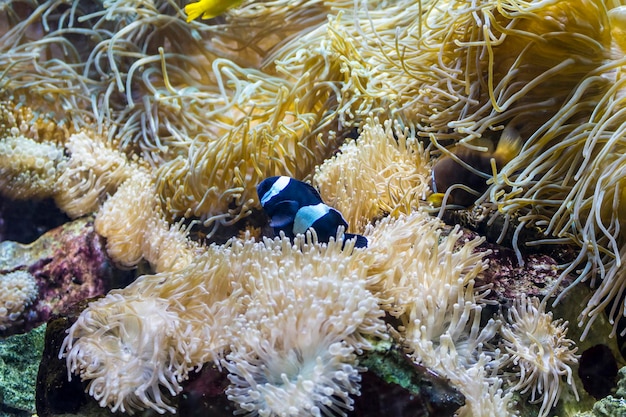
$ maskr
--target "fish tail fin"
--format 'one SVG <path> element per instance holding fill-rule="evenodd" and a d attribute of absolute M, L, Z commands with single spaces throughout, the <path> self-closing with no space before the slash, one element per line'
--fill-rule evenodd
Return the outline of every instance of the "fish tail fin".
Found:
<path fill-rule="evenodd" d="M 498 167 L 505 165 L 519 154 L 523 145 L 523 141 L 519 130 L 509 124 L 502 132 L 493 156 L 498 163 Z"/>
<path fill-rule="evenodd" d="M 210 19 L 219 16 L 231 8 L 240 5 L 244 0 L 200 0 L 200 1 L 186 5 L 184 9 L 186 14 L 188 15 L 187 22 L 190 22 L 200 16 L 204 19 Z"/>
<path fill-rule="evenodd" d="M 431 204 L 435 207 L 441 207 L 443 200 L 445 196 L 445 193 L 440 193 L 436 192 L 431 194 L 427 197 L 426 201 Z"/>
<path fill-rule="evenodd" d="M 344 236 L 344 241 L 346 241 L 352 239 L 356 239 L 354 248 L 364 248 L 368 246 L 368 240 L 365 236 L 357 234 L 345 233 Z"/>
<path fill-rule="evenodd" d="M 184 7 L 184 10 L 187 15 L 187 19 L 186 20 L 188 23 L 194 20 L 204 14 L 206 9 L 206 0 L 202 0 L 197 2 L 188 4 Z"/>

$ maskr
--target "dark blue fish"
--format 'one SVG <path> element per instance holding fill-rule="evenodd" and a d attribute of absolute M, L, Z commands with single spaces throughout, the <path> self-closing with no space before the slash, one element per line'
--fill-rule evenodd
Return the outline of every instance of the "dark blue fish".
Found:
<path fill-rule="evenodd" d="M 314 229 L 320 242 L 328 242 L 330 238 L 336 237 L 337 231 L 341 225 L 346 230 L 348 226 L 347 222 L 339 211 L 323 203 L 321 197 L 316 189 L 309 184 L 284 176 L 275 176 L 263 180 L 257 187 L 257 193 L 262 206 L 265 211 L 270 218 L 270 224 L 277 235 L 281 230 L 287 237 L 292 238 L 299 234 L 303 234 L 310 228 Z M 344 233 L 344 240 L 356 238 L 355 247 L 367 247 L 367 239 L 361 235 Z"/>

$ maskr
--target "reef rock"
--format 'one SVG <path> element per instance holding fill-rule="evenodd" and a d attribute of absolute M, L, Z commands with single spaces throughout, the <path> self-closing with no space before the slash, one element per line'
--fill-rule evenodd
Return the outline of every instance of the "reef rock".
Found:
<path fill-rule="evenodd" d="M 350 417 L 369 417 L 385 415 L 399 417 L 423 417 L 436 416 L 441 417 L 452 416 L 459 408 L 465 404 L 465 398 L 462 393 L 451 384 L 448 380 L 423 366 L 415 363 L 397 346 L 388 341 L 379 341 L 372 351 L 364 353 L 360 358 L 360 364 L 366 367 L 367 371 L 362 374 L 362 381 L 361 396 L 355 398 L 355 408 Z"/>
<path fill-rule="evenodd" d="M 617 390 L 614 395 L 610 395 L 596 403 L 593 408 L 593 415 L 597 417 L 606 417 L 621 416 L 625 415 L 626 411 L 626 367 L 619 369 L 618 376 Z"/>
<path fill-rule="evenodd" d="M 67 307 L 81 300 L 106 294 L 110 289 L 122 285 L 127 281 L 126 274 L 117 272 L 106 254 L 104 239 L 95 233 L 92 218 L 83 218 L 63 225 L 46 233 L 33 243 L 23 244 L 11 241 L 0 242 L 0 337 L 27 331 L 66 311 Z"/>

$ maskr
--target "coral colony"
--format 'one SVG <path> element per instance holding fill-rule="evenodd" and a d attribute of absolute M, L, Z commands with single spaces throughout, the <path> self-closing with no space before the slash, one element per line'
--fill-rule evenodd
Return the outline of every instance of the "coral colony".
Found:
<path fill-rule="evenodd" d="M 228 373 L 227 395 L 239 414 L 254 416 L 345 416 L 352 408 L 362 380 L 358 357 L 382 340 L 402 346 L 412 360 L 447 378 L 466 398 L 458 416 L 509 416 L 523 402 L 537 403 L 538 415 L 547 416 L 558 401 L 579 396 L 572 374 L 578 361 L 576 341 L 568 338 L 568 323 L 546 311 L 555 300 L 523 297 L 499 313 L 487 308 L 490 289 L 475 282 L 488 265 L 480 238 L 466 239 L 458 226 L 443 234 L 444 223 L 431 213 L 472 205 L 513 230 L 513 246 L 521 262 L 528 245 L 573 248 L 574 255 L 563 267 L 560 280 L 575 277 L 568 290 L 551 294 L 561 300 L 574 284 L 585 282 L 594 291 L 578 317 L 586 337 L 599 316 L 606 313 L 615 324 L 624 314 L 626 237 L 621 226 L 626 219 L 626 3 L 618 0 L 422 0 L 295 0 L 185 3 L 175 0 L 8 0 L 0 10 L 0 194 L 11 199 L 51 198 L 71 218 L 94 214 L 96 232 L 107 239 L 107 253 L 116 264 L 131 269 L 144 262 L 150 268 L 129 285 L 90 303 L 69 329 L 59 354 L 67 363 L 69 377 L 85 380 L 88 393 L 103 407 L 131 414 L 144 409 L 175 413 L 171 398 L 179 394 L 190 373 L 211 362 Z M 312 183 L 329 209 L 343 214 L 346 233 L 364 235 L 368 247 L 343 238 L 342 228 L 327 242 L 318 241 L 314 228 L 291 238 L 282 234 L 261 236 L 250 227 L 224 244 L 207 243 L 216 234 L 261 212 L 256 185 L 277 175 Z M 0 328 L 10 327 L 37 298 L 37 283 L 26 271 L 0 275 Z M 192 238 L 190 229 L 201 222 L 209 240 Z M 527 241 L 523 231 L 533 228 L 536 238 Z M 455 198 L 455 190 L 464 190 L 463 204 Z"/>

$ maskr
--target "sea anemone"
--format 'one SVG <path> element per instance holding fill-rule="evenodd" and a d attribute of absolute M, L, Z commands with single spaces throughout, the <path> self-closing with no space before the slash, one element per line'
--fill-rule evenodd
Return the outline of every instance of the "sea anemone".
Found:
<path fill-rule="evenodd" d="M 94 225 L 98 233 L 107 238 L 107 253 L 118 263 L 126 267 L 134 267 L 143 259 L 149 262 L 155 272 L 174 271 L 184 268 L 191 263 L 198 245 L 188 238 L 188 231 L 181 223 L 169 224 L 156 196 L 154 181 L 146 170 L 137 169 L 102 206 L 96 217 Z"/>
<path fill-rule="evenodd" d="M 136 164 L 129 162 L 125 155 L 116 150 L 99 135 L 83 131 L 69 136 L 63 145 L 50 142 L 40 142 L 22 135 L 10 134 L 0 140 L 0 171 L 3 175 L 0 184 L 5 194 L 18 199 L 52 197 L 59 208 L 72 217 L 78 217 L 95 212 L 106 198 L 110 194 L 137 169 Z M 16 128 L 11 131 L 17 133 Z"/>
<path fill-rule="evenodd" d="M 266 375 L 261 369 L 271 369 L 278 373 L 266 378 L 281 385 L 283 372 L 295 386 L 318 394 L 311 407 L 335 409 L 326 403 L 339 397 L 347 410 L 352 401 L 348 395 L 358 391 L 358 375 L 353 353 L 370 347 L 369 339 L 386 337 L 377 298 L 365 289 L 366 266 L 350 255 L 351 244 L 340 241 L 322 245 L 297 237 L 293 243 L 285 237 L 260 242 L 233 240 L 227 245 L 197 248 L 193 263 L 181 269 L 141 277 L 123 290 L 114 291 L 101 300 L 91 303 L 68 332 L 61 354 L 66 356 L 69 369 L 86 380 L 93 380 L 88 391 L 104 406 L 129 410 L 148 408 L 169 410 L 160 390 L 175 395 L 180 389 L 180 383 L 191 369 L 212 361 L 218 362 L 228 354 L 222 362 L 232 374 L 233 387 L 228 392 L 243 409 L 266 409 L 265 400 L 253 401 L 243 394 L 245 389 L 260 384 L 250 375 Z M 144 373 L 145 381 L 137 375 L 125 379 L 119 374 L 115 351 L 127 347 L 139 362 L 150 359 L 150 372 Z M 172 322 L 151 326 L 152 315 Z M 299 370 L 312 379 L 298 381 Z M 316 366 L 318 356 L 322 362 L 329 360 L 328 366 Z M 267 388 L 268 396 L 277 395 L 278 389 Z M 303 393 L 299 407 L 308 408 Z M 328 387 L 336 387 L 336 392 L 328 393 Z M 143 344 L 151 337 L 155 344 Z M 100 344 L 111 349 L 96 349 Z M 292 368 L 279 368 L 290 363 Z"/>
<path fill-rule="evenodd" d="M 186 357 L 180 353 L 185 351 L 177 337 L 184 326 L 178 315 L 168 309 L 168 301 L 156 298 L 124 297 L 118 294 L 110 294 L 106 297 L 91 304 L 89 309 L 82 314 L 70 329 L 62 349 L 66 351 L 69 377 L 74 373 L 89 381 L 87 390 L 103 407 L 108 406 L 113 413 L 119 410 L 133 415 L 136 409 L 151 408 L 160 413 L 175 411 L 161 392 L 163 388 L 171 395 L 175 395 L 182 390 L 180 383 L 187 375 Z"/>
<path fill-rule="evenodd" d="M 578 397 L 571 367 L 577 365 L 579 356 L 575 354 L 577 350 L 573 341 L 566 338 L 567 332 L 567 323 L 561 319 L 553 320 L 552 312 L 545 313 L 545 303 L 540 303 L 536 297 L 528 297 L 524 296 L 516 300 L 508 312 L 506 323 L 501 330 L 504 348 L 511 355 L 509 360 L 519 372 L 519 376 L 515 377 L 517 382 L 511 389 L 524 394 L 530 392 L 530 401 L 542 403 L 539 412 L 539 416 L 547 416 L 553 406 L 557 404 L 562 392 L 564 381 L 570 386 L 576 398 Z"/>
<path fill-rule="evenodd" d="M 281 242 L 282 251 L 275 251 L 270 262 L 255 257 L 250 260 L 260 265 L 247 277 L 244 286 L 252 289 L 245 312 L 239 317 L 233 331 L 239 339 L 223 363 L 230 373 L 231 386 L 226 391 L 230 399 L 249 415 L 272 416 L 317 416 L 346 415 L 353 402 L 351 396 L 359 393 L 360 378 L 356 364 L 355 353 L 371 347 L 370 340 L 387 336 L 377 300 L 365 287 L 364 277 L 367 270 L 363 265 L 355 264 L 341 249 L 343 241 L 331 242 L 327 245 L 303 245 L 298 237 L 294 246 L 288 246 L 286 241 Z"/>
<path fill-rule="evenodd" d="M 414 359 L 446 375 L 469 399 L 461 413 L 509 413 L 502 369 L 506 357 L 492 344 L 501 322 L 495 319 L 481 323 L 487 288 L 475 288 L 474 279 L 486 266 L 478 239 L 469 239 L 419 210 L 428 179 L 423 148 L 427 141 L 444 153 L 448 145 L 474 147 L 478 138 L 497 143 L 504 128 L 514 129 L 525 142 L 519 156 L 493 174 L 491 189 L 478 202 L 510 220 L 520 219 L 518 232 L 529 223 L 561 242 L 580 244 L 580 255 L 563 274 L 585 265 L 579 279 L 601 284 L 584 314 L 596 315 L 624 289 L 620 266 L 625 259 L 621 229 L 624 181 L 608 175 L 623 168 L 623 10 L 606 11 L 607 3 L 598 0 L 536 1 L 295 1 L 249 2 L 211 23 L 186 22 L 180 2 L 125 0 L 97 2 L 27 0 L 19 3 L 25 19 L 8 7 L 0 11 L 0 54 L 0 87 L 8 99 L 19 101 L 10 112 L 0 112 L 0 192 L 15 198 L 52 197 L 71 217 L 95 212 L 97 232 L 107 238 L 109 253 L 118 264 L 133 268 L 144 258 L 155 271 L 89 305 L 69 331 L 62 351 L 71 372 L 90 382 L 89 391 L 103 405 L 116 410 L 174 410 L 165 397 L 176 394 L 189 371 L 208 362 L 220 363 L 231 373 L 228 393 L 243 414 L 346 414 L 359 387 L 358 353 L 370 347 L 370 338 L 385 337 L 381 316 L 384 310 L 400 325 L 392 331 Z M 314 182 L 372 243 L 359 250 L 338 240 L 323 246 L 312 237 L 231 240 L 228 244 L 209 246 L 189 240 L 187 225 L 198 218 L 213 227 L 236 222 L 257 206 L 255 187 L 264 177 L 280 175 L 311 179 L 316 168 L 343 146 L 339 155 L 319 168 Z M 18 114 L 25 102 L 40 112 Z M 355 130 L 361 137 L 347 143 L 343 140 Z M 527 391 L 525 373 L 516 388 Z M 552 391 L 544 386 L 532 398 Z M 133 370 L 125 380 L 122 366 Z"/>
<path fill-rule="evenodd" d="M 579 325 L 585 325 L 584 338 L 594 320 L 625 288 L 623 269 L 625 239 L 620 224 L 624 216 L 623 170 L 624 124 L 626 120 L 623 109 L 625 81 L 623 74 L 626 63 L 621 41 L 624 22 L 621 16 L 623 6 L 606 10 L 612 5 L 593 1 L 573 1 L 544 6 L 540 2 L 536 14 L 550 16 L 550 21 L 559 22 L 559 30 L 555 32 L 550 23 L 546 28 L 539 20 L 531 26 L 541 42 L 525 47 L 523 51 L 537 51 L 554 61 L 552 72 L 563 80 L 551 87 L 554 95 L 561 95 L 564 99 L 554 101 L 544 109 L 543 121 L 529 132 L 522 150 L 494 179 L 486 204 L 493 202 L 498 214 L 516 223 L 515 245 L 574 244 L 581 249 L 561 273 L 562 280 L 572 273 L 578 274 L 575 283 L 589 281 L 596 290 L 579 317 Z M 532 242 L 518 241 L 517 237 L 526 227 L 534 227 L 546 237 Z M 616 326 L 618 317 L 624 314 L 624 302 L 618 301 L 613 303 L 609 314 Z M 529 113 L 518 121 L 535 119 L 534 113 Z M 565 295 L 557 294 L 557 302 Z"/>
<path fill-rule="evenodd" d="M 137 155 L 159 169 L 155 179 L 168 222 L 179 216 L 198 216 L 212 224 L 228 223 L 248 214 L 248 208 L 253 204 L 254 188 L 262 178 L 276 174 L 288 174 L 302 178 L 335 149 L 341 139 L 328 130 L 334 114 L 323 108 L 335 90 L 331 86 L 307 76 L 288 79 L 259 71 L 261 50 L 269 51 L 283 37 L 248 29 L 236 31 L 205 25 L 188 25 L 181 18 L 182 12 L 174 2 L 160 1 L 153 3 L 120 0 L 86 7 L 75 6 L 66 12 L 65 1 L 50 2 L 47 8 L 35 8 L 27 21 L 17 23 L 1 40 L 2 47 L 14 46 L 8 53 L 15 59 L 0 61 L 7 87 L 16 98 L 22 95 L 33 102 L 43 101 L 42 111 L 52 108 L 75 131 L 85 127 L 94 130 L 124 154 Z M 318 13 L 317 24 L 323 23 L 325 9 L 314 5 L 308 13 L 285 4 L 270 11 L 260 5 L 240 14 L 235 24 L 255 26 L 254 11 L 290 24 L 274 25 L 292 32 L 304 28 L 302 20 L 313 25 L 312 14 Z M 314 55 L 305 66 L 319 62 Z M 246 59 L 246 50 L 256 58 Z M 55 58 L 40 61 L 40 55 Z M 252 31 L 261 36 L 248 38 Z M 17 59 L 21 50 L 25 58 Z"/>
<path fill-rule="evenodd" d="M 89 381 L 88 391 L 101 405 L 131 413 L 137 410 L 151 408 L 160 412 L 175 410 L 166 399 L 168 395 L 176 395 L 181 389 L 181 383 L 192 369 L 205 363 L 218 360 L 228 343 L 222 329 L 228 328 L 237 312 L 237 293 L 232 287 L 228 277 L 228 269 L 225 259 L 228 251 L 216 249 L 213 253 L 198 257 L 197 262 L 182 271 L 140 276 L 133 284 L 121 290 L 112 291 L 105 298 L 91 303 L 69 330 L 60 353 L 66 357 L 69 372 L 77 374 L 84 380 Z"/>
<path fill-rule="evenodd" d="M 368 288 L 377 295 L 383 308 L 401 322 L 394 331 L 414 360 L 448 378 L 466 396 L 466 405 L 459 412 L 463 415 L 479 415 L 483 413 L 505 416 L 511 413 L 511 394 L 505 391 L 501 371 L 505 358 L 492 343 L 501 322 L 493 319 L 481 325 L 481 314 L 488 288 L 474 288 L 474 280 L 487 265 L 483 259 L 486 252 L 478 250 L 483 238 L 466 239 L 459 228 L 445 231 L 443 222 L 421 211 L 395 217 L 388 217 L 367 228 L 365 234 L 371 243 L 366 250 L 353 255 L 368 265 Z"/>
<path fill-rule="evenodd" d="M 476 250 L 484 239 L 477 237 L 469 241 L 461 241 L 462 232 L 457 228 L 444 234 L 444 222 L 422 211 L 416 211 L 396 217 L 387 217 L 367 228 L 365 234 L 371 243 L 366 251 L 356 253 L 354 257 L 361 257 L 368 266 L 368 288 L 379 297 L 385 309 L 395 316 L 406 316 L 414 309 L 420 309 L 425 296 L 430 295 L 433 302 L 441 306 L 446 305 L 451 308 L 454 304 L 463 300 L 464 288 L 473 285 L 473 280 L 486 266 L 482 256 L 486 253 Z M 424 311 L 424 318 L 431 316 L 431 311 Z M 447 310 L 439 317 L 444 318 L 452 310 Z"/>
<path fill-rule="evenodd" d="M 402 213 L 407 214 L 419 207 L 419 201 L 424 200 L 429 191 L 428 185 L 430 176 L 428 157 L 420 143 L 413 138 L 406 137 L 408 132 L 401 132 L 393 129 L 391 121 L 387 121 L 383 127 L 377 119 L 370 119 L 366 121 L 358 138 L 342 145 L 337 155 L 328 159 L 316 169 L 313 182 L 319 189 L 321 195 L 326 202 L 341 212 L 354 232 L 362 233 L 367 225 L 386 215 L 398 216 Z"/>
<path fill-rule="evenodd" d="M 0 274 L 0 331 L 4 331 L 11 327 L 21 323 L 24 313 L 37 299 L 39 291 L 36 279 L 29 272 L 20 270 L 4 274 Z"/>
<path fill-rule="evenodd" d="M 138 169 L 137 165 L 129 160 L 126 155 L 115 149 L 114 144 L 94 132 L 82 132 L 70 135 L 65 144 L 64 152 L 70 155 L 64 165 L 57 164 L 57 170 L 61 173 L 54 187 L 55 193 L 54 198 L 58 207 L 72 217 L 79 217 L 97 211 L 109 195 L 114 193 L 118 186 L 130 177 L 132 173 Z"/>
<path fill-rule="evenodd" d="M 35 197 L 43 198 L 53 196 L 55 192 L 55 185 L 62 171 L 62 166 L 67 162 L 63 153 L 63 149 L 52 143 L 41 143 L 21 135 L 11 135 L 0 139 L 0 186 L 6 196 L 16 199 L 25 199 Z"/>
<path fill-rule="evenodd" d="M 239 351 L 229 354 L 224 366 L 230 371 L 229 378 L 232 384 L 226 391 L 228 398 L 234 402 L 249 415 L 294 417 L 308 415 L 317 417 L 338 415 L 347 416 L 346 411 L 351 409 L 353 401 L 351 396 L 359 394 L 360 375 L 354 365 L 355 361 L 354 349 L 341 341 L 333 342 L 321 340 L 319 344 L 292 347 L 288 350 L 277 349 L 266 342 L 261 342 L 251 351 Z M 246 337 L 253 336 L 247 332 Z"/>

